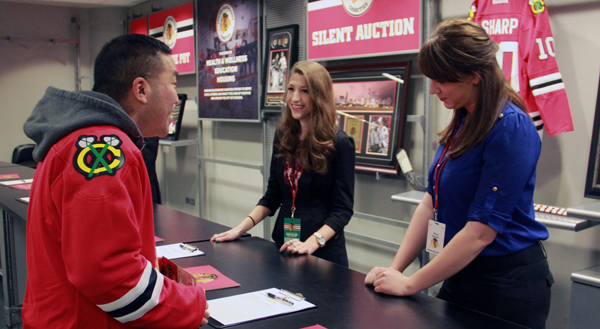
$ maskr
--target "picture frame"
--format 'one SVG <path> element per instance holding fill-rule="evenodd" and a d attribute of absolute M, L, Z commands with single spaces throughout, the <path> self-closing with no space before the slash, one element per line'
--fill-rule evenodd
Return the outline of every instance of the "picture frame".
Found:
<path fill-rule="evenodd" d="M 264 73 L 263 100 L 263 107 L 268 108 L 281 108 L 284 103 L 289 69 L 298 61 L 298 47 L 299 25 L 293 24 L 269 29 L 268 28 L 265 48 L 266 52 L 265 57 Z"/>
<path fill-rule="evenodd" d="M 359 66 L 330 69 L 336 103 L 338 125 L 355 141 L 356 157 L 356 170 L 396 175 L 399 173 L 399 166 L 395 158 L 398 149 L 402 147 L 406 116 L 405 112 L 410 61 L 398 62 L 368 66 Z M 394 79 L 403 80 L 402 84 Z"/>
<path fill-rule="evenodd" d="M 600 82 L 599 82 L 596 105 L 592 136 L 588 166 L 584 196 L 584 197 L 591 198 L 600 199 L 600 147 L 599 143 L 600 139 Z"/>
<path fill-rule="evenodd" d="M 161 138 L 165 140 L 178 141 L 181 130 L 183 119 L 184 111 L 187 99 L 187 94 L 178 93 L 179 103 L 175 105 L 174 110 L 171 115 L 171 122 L 169 125 L 169 130 L 168 135 Z"/>

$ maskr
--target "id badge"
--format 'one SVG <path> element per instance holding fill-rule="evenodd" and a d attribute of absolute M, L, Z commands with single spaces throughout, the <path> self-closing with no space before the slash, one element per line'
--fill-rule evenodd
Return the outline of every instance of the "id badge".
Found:
<path fill-rule="evenodd" d="M 301 219 L 299 218 L 284 218 L 284 243 L 294 239 L 298 239 L 299 240 L 301 236 Z"/>
<path fill-rule="evenodd" d="M 428 226 L 427 239 L 426 251 L 433 254 L 439 254 L 444 247 L 444 240 L 445 236 L 446 224 L 438 222 L 433 220 L 429 220 Z"/>

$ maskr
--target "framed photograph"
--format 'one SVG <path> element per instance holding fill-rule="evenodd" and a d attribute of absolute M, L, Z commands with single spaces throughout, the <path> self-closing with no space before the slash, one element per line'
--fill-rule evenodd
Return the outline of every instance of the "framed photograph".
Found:
<path fill-rule="evenodd" d="M 179 103 L 175 106 L 174 110 L 171 115 L 172 120 L 169 126 L 169 134 L 161 139 L 176 141 L 179 140 L 179 136 L 180 134 L 184 111 L 187 99 L 187 94 L 178 94 L 179 99 Z"/>
<path fill-rule="evenodd" d="M 599 82 L 595 115 L 594 120 L 588 167 L 584 197 L 600 199 L 600 147 L 599 143 L 600 137 L 600 82 Z"/>
<path fill-rule="evenodd" d="M 267 32 L 265 62 L 265 77 L 263 81 L 265 81 L 264 92 L 264 107 L 276 107 L 280 108 L 284 103 L 289 69 L 294 65 L 298 57 L 298 40 L 299 26 L 296 24 L 270 29 Z"/>
<path fill-rule="evenodd" d="M 396 150 L 402 147 L 402 141 L 404 130 L 406 97 L 409 74 L 409 61 L 365 67 L 348 67 L 331 69 L 330 74 L 333 81 L 333 86 L 339 125 L 355 141 L 357 170 L 376 172 L 397 175 L 399 167 L 395 158 Z"/>
<path fill-rule="evenodd" d="M 358 154 L 362 148 L 363 137 L 364 125 L 364 115 L 355 115 L 356 118 L 348 117 L 345 121 L 344 130 L 348 136 L 353 138 L 355 143 L 355 149 Z M 338 114 L 338 124 L 340 119 L 341 115 L 342 114 Z"/>

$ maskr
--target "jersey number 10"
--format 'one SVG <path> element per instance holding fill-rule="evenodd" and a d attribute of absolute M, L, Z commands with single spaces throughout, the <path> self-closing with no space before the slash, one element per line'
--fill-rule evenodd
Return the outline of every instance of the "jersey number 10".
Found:
<path fill-rule="evenodd" d="M 514 90 L 519 92 L 520 88 L 519 83 L 519 65 L 518 46 L 518 42 L 514 41 L 504 41 L 499 43 L 499 49 L 496 54 L 496 58 L 500 67 L 501 67 Z M 543 41 L 542 38 L 536 38 L 535 41 L 538 45 L 539 51 L 538 59 L 541 61 L 549 58 L 549 55 L 555 58 L 554 43 L 554 39 L 551 35 Z M 511 67 L 505 67 L 505 54 L 512 56 L 506 58 L 506 65 Z"/>

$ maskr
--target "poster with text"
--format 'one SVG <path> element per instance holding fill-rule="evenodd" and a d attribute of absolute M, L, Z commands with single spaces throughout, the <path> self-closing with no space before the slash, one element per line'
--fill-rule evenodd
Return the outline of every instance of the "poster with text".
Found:
<path fill-rule="evenodd" d="M 198 91 L 198 104 L 199 118 L 203 120 L 228 121 L 259 121 L 259 53 L 260 35 L 258 25 L 258 0 L 213 0 L 213 1 L 198 1 L 197 23 Z"/>
<path fill-rule="evenodd" d="M 421 7 L 421 0 L 309 0 L 307 10 L 307 59 L 312 60 L 324 60 L 373 56 L 406 53 L 417 53 L 420 47 Z"/>
<path fill-rule="evenodd" d="M 179 74 L 195 73 L 195 58 L 194 35 L 194 26 L 193 3 L 190 3 L 166 10 L 158 12 L 149 16 L 149 35 L 162 41 L 170 47 L 172 51 L 172 56 L 176 65 Z"/>

